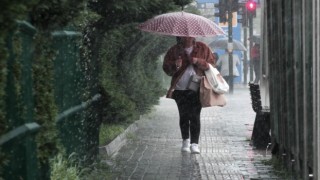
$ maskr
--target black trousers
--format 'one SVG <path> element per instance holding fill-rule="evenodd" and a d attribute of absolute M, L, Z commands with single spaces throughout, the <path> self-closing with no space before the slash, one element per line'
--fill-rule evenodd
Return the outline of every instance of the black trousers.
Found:
<path fill-rule="evenodd" d="M 253 62 L 254 74 L 255 72 L 255 78 L 254 83 L 258 83 L 260 80 L 260 72 L 261 74 L 260 69 L 260 60 L 255 60 L 251 61 Z"/>
<path fill-rule="evenodd" d="M 179 112 L 180 119 L 179 123 L 182 137 L 182 139 L 186 139 L 190 138 L 190 142 L 198 144 L 199 140 L 201 126 L 200 121 L 200 115 L 202 107 L 200 101 L 199 96 L 199 92 L 195 92 L 191 90 L 175 90 L 173 93 L 173 99 L 175 99 Z"/>

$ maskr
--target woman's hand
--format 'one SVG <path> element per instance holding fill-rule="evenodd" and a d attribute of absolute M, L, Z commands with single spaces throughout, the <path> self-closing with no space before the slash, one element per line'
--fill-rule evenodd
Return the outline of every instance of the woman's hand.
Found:
<path fill-rule="evenodd" d="M 177 70 L 178 69 L 182 66 L 182 60 L 180 55 L 179 57 L 175 62 Z"/>
<path fill-rule="evenodd" d="M 192 64 L 196 64 L 198 62 L 198 58 L 194 57 L 192 57 L 191 62 Z"/>

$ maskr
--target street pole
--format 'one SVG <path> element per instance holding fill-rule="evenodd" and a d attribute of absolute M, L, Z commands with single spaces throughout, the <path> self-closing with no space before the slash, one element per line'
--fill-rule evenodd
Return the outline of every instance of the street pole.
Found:
<path fill-rule="evenodd" d="M 249 21 L 249 38 L 252 38 L 253 34 L 253 15 L 252 13 L 248 13 Z M 253 63 L 251 57 L 250 58 L 250 80 L 252 83 L 253 79 Z M 252 39 L 250 39 L 249 44 L 249 51 L 251 55 L 251 50 L 253 46 L 253 42 Z"/>
<path fill-rule="evenodd" d="M 228 45 L 229 63 L 229 83 L 228 81 L 229 87 L 229 93 L 232 94 L 233 94 L 233 61 L 233 48 L 232 25 L 232 0 L 229 0 L 228 3 Z"/>
<path fill-rule="evenodd" d="M 245 51 L 244 54 L 244 60 L 243 64 L 244 68 L 244 83 L 246 86 L 247 82 L 248 68 L 248 62 L 247 51 Z M 246 49 L 248 49 L 247 46 L 247 38 L 248 40 L 247 33 L 247 27 L 244 27 L 244 45 Z"/>
<path fill-rule="evenodd" d="M 247 43 L 247 39 L 248 39 L 247 35 L 248 31 L 247 33 L 248 27 L 248 12 L 246 8 L 247 7 L 244 7 L 242 17 L 243 24 L 245 25 L 243 31 L 244 29 L 244 45 L 247 50 L 247 51 L 244 52 L 244 64 L 243 62 L 244 66 L 244 84 L 247 85 L 248 69 L 248 48 L 249 50 Z"/>

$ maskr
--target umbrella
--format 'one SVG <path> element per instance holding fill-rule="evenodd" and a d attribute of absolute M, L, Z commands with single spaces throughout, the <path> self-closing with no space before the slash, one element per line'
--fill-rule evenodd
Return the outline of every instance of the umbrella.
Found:
<path fill-rule="evenodd" d="M 228 49 L 228 39 L 227 37 L 224 37 L 216 39 L 214 41 L 209 44 L 209 46 L 213 48 L 224 49 Z M 236 50 L 247 51 L 247 50 L 241 42 L 237 40 L 233 39 L 233 50 Z"/>
<path fill-rule="evenodd" d="M 210 20 L 202 16 L 189 13 L 183 11 L 179 12 L 173 12 L 159 15 L 152 18 L 143 23 L 139 24 L 138 28 L 143 31 L 150 32 L 163 35 L 177 36 L 198 37 L 202 37 L 200 36 L 206 37 L 213 36 L 221 34 L 227 34 L 217 24 Z"/>
<path fill-rule="evenodd" d="M 213 37 L 207 38 L 209 37 L 196 37 L 196 40 L 199 41 L 206 43 L 207 45 L 216 40 L 220 38 L 226 37 L 226 35 L 224 34 L 222 35 L 217 35 Z"/>
<path fill-rule="evenodd" d="M 252 35 L 248 40 L 258 44 L 260 44 L 260 35 Z"/>

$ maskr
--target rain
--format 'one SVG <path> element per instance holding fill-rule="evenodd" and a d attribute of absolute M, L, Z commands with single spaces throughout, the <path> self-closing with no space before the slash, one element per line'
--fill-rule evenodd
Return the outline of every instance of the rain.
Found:
<path fill-rule="evenodd" d="M 22 179 L 33 180 L 59 179 L 77 180 L 84 179 L 179 180 L 183 179 L 208 180 L 294 179 L 313 180 L 320 179 L 320 87 L 320 53 L 319 2 L 315 0 L 156 0 L 149 1 L 115 0 L 53 0 L 20 2 L 3 0 L 0 10 L 0 180 Z"/>

